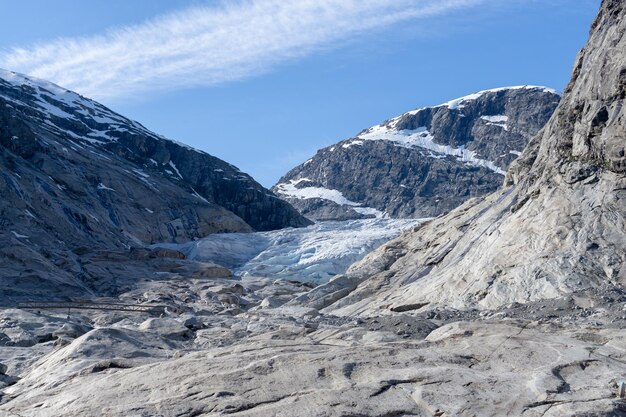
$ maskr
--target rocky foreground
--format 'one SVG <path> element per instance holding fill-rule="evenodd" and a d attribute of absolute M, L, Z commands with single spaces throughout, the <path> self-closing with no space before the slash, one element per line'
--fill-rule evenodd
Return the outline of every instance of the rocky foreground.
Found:
<path fill-rule="evenodd" d="M 214 416 L 218 415 L 293 416 L 558 416 L 569 415 L 600 416 L 626 415 L 626 404 L 618 395 L 620 381 L 626 374 L 626 294 L 615 290 L 581 292 L 562 299 L 510 306 L 497 311 L 438 309 L 418 314 L 411 312 L 360 317 L 338 317 L 310 309 L 283 305 L 286 301 L 310 289 L 302 284 L 265 278 L 213 278 L 195 279 L 174 274 L 161 281 L 146 283 L 120 297 L 119 301 L 168 305 L 167 312 L 161 317 L 141 313 L 99 312 L 47 312 L 4 310 L 0 313 L 2 389 L 0 416 Z"/>

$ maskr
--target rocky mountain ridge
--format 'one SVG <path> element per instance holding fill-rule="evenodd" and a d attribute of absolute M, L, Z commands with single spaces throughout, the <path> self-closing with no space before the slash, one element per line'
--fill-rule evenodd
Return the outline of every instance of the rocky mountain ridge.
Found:
<path fill-rule="evenodd" d="M 2 225 L 0 234 L 3 281 L 0 289 L 10 294 L 27 288 L 63 293 L 62 288 L 50 289 L 44 282 L 57 282 L 52 286 L 82 288 L 89 275 L 80 264 L 78 257 L 93 250 L 112 249 L 117 250 L 159 242 L 182 242 L 220 232 L 247 232 L 311 224 L 291 207 L 237 168 L 208 154 L 162 137 L 97 103 L 48 82 L 2 70 L 0 76 L 0 215 Z"/>
<path fill-rule="evenodd" d="M 356 136 L 320 150 L 314 157 L 290 171 L 273 187 L 274 191 L 311 219 L 328 220 L 386 216 L 404 218 L 433 217 L 453 209 L 468 199 L 493 192 L 502 184 L 504 172 L 512 161 L 517 158 L 528 142 L 546 123 L 559 101 L 559 97 L 554 90 L 535 86 L 520 86 L 483 91 L 436 106 L 413 110 L 363 131 Z"/>

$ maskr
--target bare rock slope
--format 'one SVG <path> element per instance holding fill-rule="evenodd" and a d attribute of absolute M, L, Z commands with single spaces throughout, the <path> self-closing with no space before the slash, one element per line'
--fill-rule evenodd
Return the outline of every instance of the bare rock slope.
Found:
<path fill-rule="evenodd" d="M 497 308 L 511 303 L 558 297 L 580 289 L 616 286 L 622 288 L 626 283 L 626 160 L 626 111 L 624 107 L 626 91 L 626 5 L 623 1 L 605 0 L 591 30 L 589 41 L 577 58 L 571 80 L 555 113 L 543 131 L 532 140 L 521 156 L 508 171 L 505 188 L 485 198 L 472 200 L 445 216 L 439 217 L 417 231 L 403 235 L 368 256 L 344 276 L 300 300 L 320 307 L 331 305 L 328 310 L 339 314 L 370 313 L 374 311 L 411 310 L 445 305 L 460 308 Z"/>
<path fill-rule="evenodd" d="M 62 294 L 65 290 L 75 293 L 84 292 L 83 284 L 90 279 L 77 257 L 95 249 L 116 250 L 158 242 L 182 242 L 219 232 L 245 232 L 306 225 L 310 222 L 298 214 L 296 210 L 235 167 L 210 155 L 162 137 L 97 103 L 48 82 L 6 71 L 0 70 L 0 269 L 3 276 L 0 289 L 6 296 L 28 288 Z"/>

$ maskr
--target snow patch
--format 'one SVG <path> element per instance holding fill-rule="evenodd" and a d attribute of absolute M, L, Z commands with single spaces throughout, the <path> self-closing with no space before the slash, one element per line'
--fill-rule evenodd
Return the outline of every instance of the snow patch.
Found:
<path fill-rule="evenodd" d="M 141 170 L 137 169 L 133 169 L 131 170 L 141 178 L 139 179 L 146 179 L 150 177 L 150 176 L 151 175 L 147 174 Z"/>
<path fill-rule="evenodd" d="M 352 146 L 362 146 L 364 142 L 361 140 L 354 140 L 350 142 L 342 145 L 342 148 L 348 149 L 349 148 Z"/>
<path fill-rule="evenodd" d="M 344 197 L 340 191 L 321 187 L 311 187 L 297 188 L 296 186 L 297 182 L 292 181 L 291 183 L 281 183 L 276 186 L 279 193 L 287 197 L 303 199 L 319 198 L 335 202 L 337 204 L 342 205 L 359 206 L 360 204 L 351 201 Z"/>
<path fill-rule="evenodd" d="M 508 127 L 507 123 L 508 119 L 508 116 L 502 115 L 495 115 L 493 116 L 481 116 L 481 119 L 487 122 L 487 125 L 492 125 L 497 126 L 502 128 L 506 131 L 508 131 Z"/>
<path fill-rule="evenodd" d="M 98 190 L 102 190 L 115 191 L 115 190 L 106 186 L 102 183 L 99 183 L 97 187 Z"/>
<path fill-rule="evenodd" d="M 291 180 L 287 183 L 276 184 L 276 189 L 277 193 L 285 197 L 302 199 L 319 198 L 325 200 L 331 201 L 342 206 L 349 206 L 358 213 L 365 215 L 373 215 L 379 218 L 385 217 L 385 213 L 377 209 L 369 207 L 365 207 L 360 203 L 347 199 L 340 190 L 334 190 L 322 187 L 306 187 L 298 188 L 297 185 L 304 181 L 312 181 L 308 178 L 300 178 L 296 180 Z"/>
<path fill-rule="evenodd" d="M 483 159 L 477 157 L 474 151 L 468 150 L 463 147 L 457 148 L 447 145 L 442 145 L 434 142 L 434 138 L 427 129 L 426 127 L 420 127 L 414 130 L 396 130 L 391 127 L 384 125 L 377 125 L 360 134 L 359 138 L 365 140 L 385 140 L 394 142 L 401 146 L 410 147 L 420 147 L 440 154 L 454 156 L 460 161 L 474 166 L 483 167 L 502 175 L 506 173 L 493 162 Z"/>
<path fill-rule="evenodd" d="M 192 195 L 197 198 L 208 204 L 210 204 L 208 200 L 195 191 L 196 190 L 192 188 Z"/>
<path fill-rule="evenodd" d="M 170 160 L 168 164 L 174 170 L 178 176 L 182 179 L 183 177 L 177 168 L 173 161 Z"/>
<path fill-rule="evenodd" d="M 339 205 L 346 205 L 351 207 L 358 213 L 366 215 L 373 215 L 378 218 L 382 218 L 386 215 L 381 211 L 374 208 L 365 207 L 360 203 L 349 200 L 339 190 L 329 189 L 322 187 L 306 187 L 298 188 L 297 186 L 300 182 L 312 180 L 306 178 L 301 178 L 296 180 L 292 180 L 288 183 L 281 183 L 276 185 L 277 192 L 283 196 L 288 198 L 307 199 L 317 198 L 331 201 Z"/>
<path fill-rule="evenodd" d="M 488 121 L 486 122 L 497 123 L 506 123 L 508 120 L 508 116 L 502 115 L 497 115 L 493 116 L 481 116 L 481 119 Z"/>

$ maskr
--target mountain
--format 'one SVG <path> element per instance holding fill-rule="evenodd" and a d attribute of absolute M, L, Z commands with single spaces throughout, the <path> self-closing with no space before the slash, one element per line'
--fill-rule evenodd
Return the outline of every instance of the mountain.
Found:
<path fill-rule="evenodd" d="M 93 299 L 81 312 L 0 308 L 0 416 L 67 417 L 98 416 L 364 416 L 433 416 L 614 417 L 626 415 L 623 377 L 626 373 L 626 292 L 624 288 L 626 169 L 624 162 L 626 78 L 626 2 L 605 0 L 560 105 L 543 132 L 531 141 L 520 159 L 509 168 L 504 188 L 488 196 L 471 200 L 447 214 L 416 227 L 363 259 L 347 273 L 315 288 L 291 280 L 255 277 L 263 265 L 281 277 L 293 266 L 299 274 L 341 270 L 355 243 L 357 249 L 383 228 L 413 220 L 377 219 L 319 223 L 308 228 L 250 234 L 218 235 L 177 246 L 191 257 L 224 260 L 253 273 L 240 279 L 210 276 L 206 265 L 191 275 L 180 253 L 161 247 L 163 268 L 154 279 L 146 248 L 129 253 L 109 252 L 81 260 L 81 267 L 91 273 L 98 264 L 117 272 L 108 279 L 122 279 L 136 273 L 144 277 L 113 297 Z M 131 304 L 133 311 L 100 310 L 108 302 Z"/>
<path fill-rule="evenodd" d="M 554 114 L 542 132 L 533 138 L 522 154 L 508 170 L 504 188 L 484 198 L 473 199 L 446 215 L 433 220 L 417 231 L 407 233 L 369 255 L 346 274 L 305 297 L 299 301 L 327 308 L 333 314 L 362 314 L 366 312 L 421 310 L 440 307 L 494 309 L 517 303 L 568 297 L 573 301 L 583 292 L 595 292 L 605 303 L 616 298 L 607 294 L 623 293 L 626 281 L 626 123 L 626 4 L 622 1 L 605 0 L 598 16 L 592 26 L 589 41 L 577 57 L 570 82 Z"/>
<path fill-rule="evenodd" d="M 119 249 L 159 242 L 183 242 L 219 232 L 245 232 L 303 226 L 311 224 L 294 209 L 237 168 L 206 153 L 165 138 L 89 99 L 45 81 L 2 70 L 0 76 L 0 214 L 2 225 L 0 232 L 3 289 L 11 293 L 14 281 L 26 285 L 57 277 L 60 285 L 80 286 L 85 273 L 77 263 L 77 254 L 92 249 Z"/>
<path fill-rule="evenodd" d="M 559 102 L 559 97 L 555 91 L 544 87 L 520 86 L 483 91 L 436 106 L 413 110 L 363 131 L 356 136 L 320 150 L 310 160 L 290 170 L 272 189 L 309 218 L 317 220 L 335 220 L 387 216 L 399 218 L 416 218 L 433 217 L 453 209 L 468 199 L 494 192 L 502 183 L 506 167 L 517 158 L 528 142 L 547 122 Z"/>

